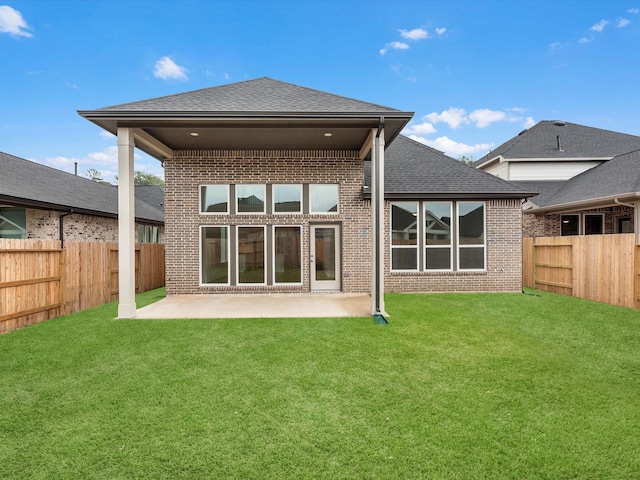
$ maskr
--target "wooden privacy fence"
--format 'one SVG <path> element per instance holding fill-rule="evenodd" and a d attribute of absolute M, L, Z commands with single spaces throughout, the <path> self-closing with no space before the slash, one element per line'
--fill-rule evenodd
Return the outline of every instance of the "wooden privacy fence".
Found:
<path fill-rule="evenodd" d="M 118 291 L 118 244 L 102 242 L 65 242 L 65 248 L 61 249 L 59 240 L 18 240 L 0 239 L 0 334 L 62 315 L 90 308 L 117 299 Z M 142 292 L 164 286 L 164 244 L 138 244 L 136 248 L 136 292 Z"/>
<path fill-rule="evenodd" d="M 635 234 L 617 234 L 615 235 L 599 235 L 529 238 L 523 238 L 523 286 L 631 308 L 640 308 L 640 246 L 635 245 Z"/>

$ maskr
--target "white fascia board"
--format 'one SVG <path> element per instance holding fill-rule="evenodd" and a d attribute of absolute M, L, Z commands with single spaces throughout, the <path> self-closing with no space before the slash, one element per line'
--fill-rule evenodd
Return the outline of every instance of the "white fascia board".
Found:
<path fill-rule="evenodd" d="M 617 206 L 616 201 L 632 202 L 636 200 L 640 199 L 640 192 L 631 192 L 629 193 L 597 198 L 567 203 L 544 207 L 534 207 L 525 211 L 525 213 L 562 213 L 595 208 L 602 208 L 612 206 Z"/>
<path fill-rule="evenodd" d="M 570 162 L 589 161 L 599 161 L 601 162 L 610 160 L 615 157 L 567 157 L 539 158 L 506 158 L 500 157 L 502 162 L 561 162 L 566 161 Z"/>

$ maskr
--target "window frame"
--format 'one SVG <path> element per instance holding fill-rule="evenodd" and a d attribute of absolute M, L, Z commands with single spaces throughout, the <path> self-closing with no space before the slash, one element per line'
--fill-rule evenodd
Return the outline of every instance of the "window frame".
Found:
<path fill-rule="evenodd" d="M 235 184 L 235 200 L 234 198 L 235 205 L 235 213 L 239 215 L 265 215 L 267 207 L 268 200 L 267 195 L 267 184 Z M 239 192 L 242 187 L 261 187 L 263 194 L 263 200 L 262 198 L 263 206 L 262 211 L 240 211 L 240 206 L 239 202 L 241 197 L 240 198 Z"/>
<path fill-rule="evenodd" d="M 581 215 L 576 213 L 577 214 L 561 214 L 560 217 L 560 236 L 568 236 L 581 235 L 582 233 L 582 220 Z M 562 229 L 563 221 L 564 223 L 563 218 L 565 217 L 577 217 L 578 224 L 577 227 L 577 233 L 573 234 L 564 234 Z"/>
<path fill-rule="evenodd" d="M 263 286 L 267 285 L 268 271 L 268 262 L 267 225 L 263 224 L 258 225 L 239 225 L 235 226 L 235 252 L 234 256 L 235 266 L 235 286 L 241 287 L 242 286 Z M 261 228 L 263 232 L 263 277 L 262 282 L 240 282 L 240 230 L 243 228 L 254 228 L 256 229 Z"/>
<path fill-rule="evenodd" d="M 470 272 L 475 271 L 482 272 L 487 271 L 487 243 L 486 220 L 486 201 L 456 201 L 455 211 L 456 221 L 455 225 L 456 231 L 456 261 L 457 271 L 464 272 Z M 476 203 L 482 204 L 483 212 L 482 224 L 483 232 L 482 234 L 483 240 L 482 244 L 471 244 L 463 245 L 460 241 L 460 218 L 459 214 L 460 210 L 460 205 L 465 204 L 473 204 Z M 460 268 L 461 250 L 466 249 L 470 249 L 473 248 L 483 248 L 483 268 Z"/>
<path fill-rule="evenodd" d="M 272 196 L 271 203 L 271 210 L 274 215 L 281 215 L 302 214 L 304 210 L 304 201 L 303 184 L 290 184 L 276 183 L 271 185 Z M 276 211 L 276 192 L 277 188 L 282 186 L 289 187 L 298 187 L 299 191 L 299 202 L 300 206 L 299 210 L 295 211 L 280 212 Z"/>
<path fill-rule="evenodd" d="M 452 231 L 454 227 L 451 224 L 455 217 L 453 212 L 454 208 L 454 202 L 452 201 L 429 200 L 420 202 L 422 207 L 423 217 L 422 223 L 425 230 L 423 231 L 424 243 L 424 249 L 423 272 L 449 272 L 454 270 L 453 266 L 454 250 L 454 235 Z M 449 245 L 428 245 L 427 241 L 426 220 L 426 206 L 431 203 L 446 203 L 449 207 L 449 217 L 450 221 L 449 230 Z M 448 248 L 450 253 L 449 258 L 449 269 L 431 269 L 427 268 L 428 249 L 443 249 Z"/>
<path fill-rule="evenodd" d="M 309 214 L 314 215 L 336 215 L 340 213 L 340 185 L 335 183 L 309 183 Z M 336 211 L 314 211 L 313 208 L 314 204 L 313 199 L 313 191 L 314 187 L 321 187 L 324 186 L 334 186 L 336 189 Z"/>
<path fill-rule="evenodd" d="M 582 216 L 582 235 L 603 235 L 605 232 L 605 222 L 604 213 L 584 213 Z M 601 222 L 601 233 L 586 233 L 587 223 L 587 217 L 599 217 Z"/>
<path fill-rule="evenodd" d="M 400 201 L 390 202 L 390 211 L 389 220 L 390 218 L 389 230 L 390 234 L 389 239 L 390 255 L 389 262 L 390 272 L 415 272 L 420 271 L 420 242 L 421 229 L 420 225 L 421 219 L 421 213 L 420 213 L 422 202 L 409 200 L 410 201 Z M 416 236 L 414 245 L 394 245 L 393 232 L 393 217 L 394 205 L 398 204 L 413 204 L 417 207 L 415 208 L 416 216 Z M 416 256 L 415 267 L 408 269 L 399 269 L 393 267 L 393 260 L 394 250 L 399 250 L 402 249 L 410 250 L 411 249 L 415 250 Z"/>
<path fill-rule="evenodd" d="M 204 287 L 212 287 L 231 286 L 231 281 L 231 225 L 200 225 L 199 271 L 199 286 Z M 225 228 L 227 233 L 226 238 L 226 247 L 225 252 L 227 260 L 227 283 L 205 283 L 203 277 L 204 272 L 203 257 L 203 248 L 204 230 L 207 228 Z"/>
<path fill-rule="evenodd" d="M 199 213 L 202 215 L 228 215 L 230 212 L 231 201 L 230 194 L 230 184 L 203 184 L 199 186 Z M 226 190 L 226 211 L 222 212 L 208 211 L 202 209 L 203 205 L 203 198 L 206 187 L 224 187 Z"/>
<path fill-rule="evenodd" d="M 304 265 L 306 264 L 304 256 L 303 241 L 303 230 L 302 225 L 273 225 L 271 229 L 272 235 L 271 255 L 272 259 L 271 263 L 272 269 L 271 281 L 274 286 L 302 285 L 304 277 Z M 276 230 L 280 228 L 297 228 L 299 233 L 299 250 L 298 252 L 300 260 L 300 282 L 278 282 L 276 279 L 276 267 L 277 269 L 276 260 L 276 247 L 277 239 Z"/>

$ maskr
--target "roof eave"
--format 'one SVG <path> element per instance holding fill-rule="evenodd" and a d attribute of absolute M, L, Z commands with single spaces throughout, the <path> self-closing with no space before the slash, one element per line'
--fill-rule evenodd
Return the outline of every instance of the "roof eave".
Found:
<path fill-rule="evenodd" d="M 581 210 L 592 208 L 600 208 L 617 205 L 615 201 L 624 202 L 628 202 L 640 200 L 640 192 L 631 192 L 622 194 L 608 196 L 565 203 L 532 208 L 524 212 L 527 213 L 539 214 L 554 213 L 561 213 L 570 211 Z"/>

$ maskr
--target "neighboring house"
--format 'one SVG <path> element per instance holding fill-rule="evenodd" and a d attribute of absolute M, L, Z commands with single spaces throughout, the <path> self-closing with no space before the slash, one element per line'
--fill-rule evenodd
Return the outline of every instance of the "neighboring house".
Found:
<path fill-rule="evenodd" d="M 528 191 L 539 192 L 523 205 L 524 212 L 523 233 L 524 237 L 624 233 L 631 233 L 639 230 L 634 227 L 637 216 L 634 212 L 639 190 L 635 186 L 639 173 L 633 161 L 640 147 L 640 137 L 566 122 L 554 121 L 542 121 L 501 145 L 474 164 L 477 168 L 513 182 Z"/>
<path fill-rule="evenodd" d="M 118 242 L 118 209 L 117 188 L 0 152 L 0 230 L 0 238 L 35 239 L 56 239 L 74 241 L 95 241 Z M 163 198 L 163 188 L 156 186 L 136 186 L 136 241 L 154 243 L 161 241 L 164 227 Z"/>
<path fill-rule="evenodd" d="M 399 135 L 414 114 L 264 78 L 78 113 L 118 137 L 120 179 L 131 178 L 134 146 L 165 163 L 166 286 L 168 294 L 346 292 L 372 292 L 372 314 L 384 313 L 384 291 L 519 291 L 521 287 L 521 202 L 528 194 L 519 187 L 463 164 L 428 147 Z M 132 256 L 121 255 L 119 317 L 135 317 Z M 133 228 L 126 202 L 121 203 L 121 229 Z M 120 182 L 121 198 L 133 198 L 127 182 Z M 121 237 L 121 252 L 133 249 L 127 238 Z"/>

